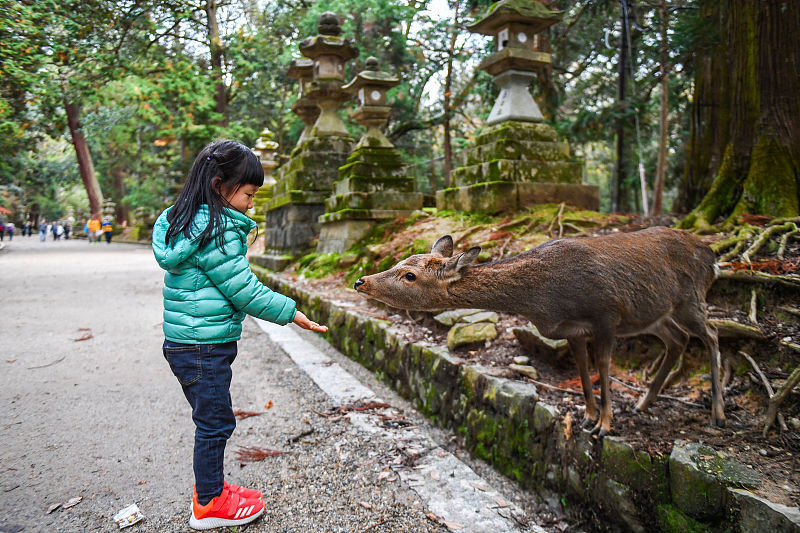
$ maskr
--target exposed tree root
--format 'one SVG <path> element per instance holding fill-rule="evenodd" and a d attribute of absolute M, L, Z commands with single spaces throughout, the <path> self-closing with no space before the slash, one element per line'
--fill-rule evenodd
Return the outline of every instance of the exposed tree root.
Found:
<path fill-rule="evenodd" d="M 782 415 L 778 414 L 778 409 L 781 403 L 788 397 L 792 390 L 800 381 L 800 367 L 796 367 L 787 379 L 783 386 L 773 395 L 771 395 L 766 415 L 765 424 L 762 435 L 766 437 L 769 429 L 774 423 L 777 417 L 783 431 L 786 431 L 785 424 L 782 420 Z"/>

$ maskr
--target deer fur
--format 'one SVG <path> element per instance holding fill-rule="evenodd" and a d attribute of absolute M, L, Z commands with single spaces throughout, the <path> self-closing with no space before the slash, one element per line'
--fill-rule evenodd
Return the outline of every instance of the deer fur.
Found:
<path fill-rule="evenodd" d="M 640 399 L 636 407 L 644 412 L 655 400 L 671 368 L 685 349 L 691 336 L 698 337 L 710 354 L 712 381 L 712 420 L 715 425 L 724 427 L 725 419 L 719 373 L 720 365 L 717 332 L 707 319 L 706 294 L 717 274 L 715 255 L 710 248 L 689 232 L 659 227 L 593 238 L 552 240 L 519 255 L 489 263 L 475 264 L 480 246 L 453 257 L 453 239 L 448 235 L 437 240 L 430 253 L 411 256 L 387 271 L 364 277 L 356 282 L 355 289 L 361 294 L 400 309 L 428 311 L 459 308 L 479 308 L 519 314 L 530 320 L 545 337 L 567 339 L 579 371 L 586 404 L 583 426 L 594 425 L 592 432 L 602 437 L 609 432 L 612 418 L 609 384 L 609 367 L 616 338 L 651 333 L 666 344 L 666 354 L 645 396 Z M 599 412 L 592 390 L 589 372 L 587 337 L 592 339 L 591 345 L 600 376 L 601 404 Z"/>

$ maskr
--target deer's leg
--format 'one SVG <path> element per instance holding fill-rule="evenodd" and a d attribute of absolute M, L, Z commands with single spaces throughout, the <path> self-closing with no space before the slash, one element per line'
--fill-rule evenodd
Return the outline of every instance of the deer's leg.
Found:
<path fill-rule="evenodd" d="M 720 378 L 721 359 L 719 349 L 717 330 L 707 320 L 705 304 L 692 306 L 684 315 L 685 324 L 690 334 L 698 337 L 709 352 L 710 358 L 712 385 L 712 423 L 719 427 L 725 427 L 724 403 Z"/>
<path fill-rule="evenodd" d="M 611 405 L 609 370 L 611 358 L 615 343 L 615 338 L 613 334 L 609 333 L 604 334 L 596 334 L 593 339 L 600 377 L 601 393 L 601 401 L 600 416 L 597 425 L 593 428 L 592 433 L 596 433 L 600 439 L 610 432 L 611 421 L 613 416 Z"/>
<path fill-rule="evenodd" d="M 587 427 L 596 423 L 598 419 L 598 411 L 594 395 L 588 367 L 587 342 L 585 336 L 567 339 L 578 368 L 585 400 L 585 411 L 581 427 Z"/>
<path fill-rule="evenodd" d="M 662 387 L 668 374 L 674 365 L 676 361 L 684 351 L 689 341 L 689 336 L 671 320 L 664 322 L 659 331 L 653 332 L 666 344 L 666 351 L 659 368 L 648 389 L 646 395 L 641 398 L 636 405 L 635 410 L 640 411 L 644 411 L 654 402 Z"/>

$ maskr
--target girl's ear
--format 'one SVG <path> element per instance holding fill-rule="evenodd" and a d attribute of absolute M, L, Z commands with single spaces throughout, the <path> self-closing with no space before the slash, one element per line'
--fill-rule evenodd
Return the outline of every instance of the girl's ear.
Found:
<path fill-rule="evenodd" d="M 212 189 L 221 195 L 221 187 L 222 179 L 220 176 L 216 176 L 211 179 Z"/>

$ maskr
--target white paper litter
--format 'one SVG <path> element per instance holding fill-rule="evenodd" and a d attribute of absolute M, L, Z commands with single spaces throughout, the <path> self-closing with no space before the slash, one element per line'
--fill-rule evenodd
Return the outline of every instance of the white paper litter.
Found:
<path fill-rule="evenodd" d="M 133 504 L 123 509 L 114 515 L 113 519 L 120 529 L 133 525 L 144 519 L 145 517 L 136 504 Z"/>

